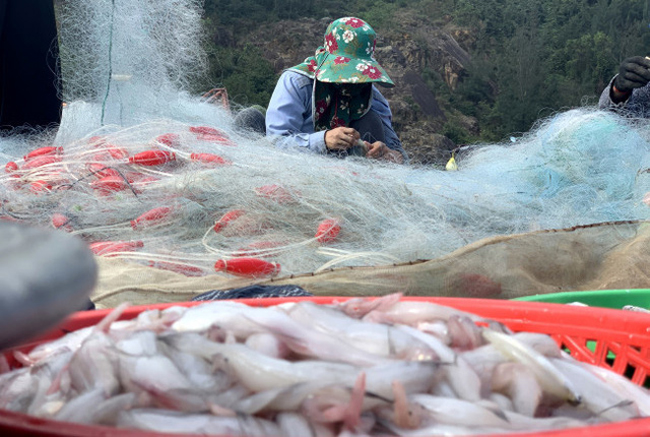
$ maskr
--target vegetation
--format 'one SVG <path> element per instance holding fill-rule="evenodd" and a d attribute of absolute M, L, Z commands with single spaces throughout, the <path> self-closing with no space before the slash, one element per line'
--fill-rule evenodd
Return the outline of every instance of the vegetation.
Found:
<path fill-rule="evenodd" d="M 471 137 L 454 122 L 454 111 L 477 117 L 481 130 L 481 137 L 472 140 L 487 141 L 500 139 L 513 133 L 527 131 L 537 119 L 556 111 L 595 102 L 623 59 L 630 56 L 649 54 L 650 36 L 648 2 L 643 0 L 358 0 L 353 2 L 342 0 L 206 0 L 205 17 L 211 34 L 218 35 L 226 29 L 233 38 L 226 44 L 217 37 L 213 38 L 211 50 L 220 63 L 213 65 L 213 80 L 225 84 L 238 101 L 266 105 L 276 79 L 272 68 L 251 48 L 236 47 L 232 41 L 237 41 L 249 31 L 262 23 L 283 19 L 335 17 L 346 15 L 359 15 L 367 19 L 379 33 L 391 31 L 399 26 L 392 17 L 397 9 L 409 9 L 437 24 L 467 28 L 473 37 L 471 45 L 466 48 L 472 56 L 472 62 L 455 90 L 449 90 L 437 71 L 422 71 L 423 77 L 449 115 L 444 133 L 459 140 L 466 140 Z"/>

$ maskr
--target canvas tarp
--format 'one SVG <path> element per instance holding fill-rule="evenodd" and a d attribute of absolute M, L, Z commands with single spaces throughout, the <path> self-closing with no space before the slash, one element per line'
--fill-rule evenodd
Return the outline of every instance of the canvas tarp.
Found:
<path fill-rule="evenodd" d="M 490 237 L 468 245 L 440 258 L 402 264 L 367 267 L 346 267 L 308 274 L 285 276 L 257 281 L 217 274 L 200 277 L 188 277 L 174 272 L 156 269 L 113 258 L 97 258 L 99 266 L 99 281 L 92 297 L 98 308 L 114 307 L 125 300 L 135 305 L 186 301 L 206 291 L 231 289 L 253 284 L 297 285 L 316 295 L 344 296 L 355 295 L 382 295 L 399 291 L 407 295 L 468 297 L 509 299 L 528 295 L 572 291 L 630 288 L 650 288 L 648 269 L 650 261 L 650 221 L 629 221 L 596 224 L 559 230 L 546 230 L 514 235 Z"/>

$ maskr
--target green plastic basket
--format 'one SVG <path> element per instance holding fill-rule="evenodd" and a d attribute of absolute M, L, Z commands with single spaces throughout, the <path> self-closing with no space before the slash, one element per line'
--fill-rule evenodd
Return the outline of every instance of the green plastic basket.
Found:
<path fill-rule="evenodd" d="M 566 292 L 546 294 L 541 294 L 517 298 L 514 300 L 564 304 L 578 302 L 589 306 L 598 307 L 621 309 L 625 306 L 630 305 L 646 309 L 650 309 L 650 289 L 622 289 L 618 290 L 606 290 L 588 291 Z"/>

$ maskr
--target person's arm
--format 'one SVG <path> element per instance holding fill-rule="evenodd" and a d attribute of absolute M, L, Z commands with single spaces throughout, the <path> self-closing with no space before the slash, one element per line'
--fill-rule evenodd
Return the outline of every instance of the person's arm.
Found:
<path fill-rule="evenodd" d="M 643 116 L 647 116 L 650 109 L 650 90 L 648 84 L 650 81 L 650 58 L 646 57 L 635 56 L 627 59 L 621 63 L 618 74 L 614 77 L 603 91 L 600 97 L 598 105 L 600 109 L 611 109 L 616 110 L 623 109 L 630 115 Z"/>
<path fill-rule="evenodd" d="M 409 158 L 392 126 L 392 113 L 387 101 L 376 87 L 373 86 L 373 98 L 371 108 L 371 110 L 377 113 L 382 121 L 386 141 L 386 145 L 388 148 L 401 154 L 405 163 L 407 163 Z"/>
<path fill-rule="evenodd" d="M 295 72 L 285 71 L 279 78 L 269 103 L 266 113 L 266 130 L 267 136 L 272 137 L 277 146 L 283 148 L 295 148 L 299 150 L 321 153 L 325 153 L 326 149 L 324 137 L 326 131 L 314 132 L 307 122 L 311 117 L 311 103 L 312 81 L 307 77 Z"/>

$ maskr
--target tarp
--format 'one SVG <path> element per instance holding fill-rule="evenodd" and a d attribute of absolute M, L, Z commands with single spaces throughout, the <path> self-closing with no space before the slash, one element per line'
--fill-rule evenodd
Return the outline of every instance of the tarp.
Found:
<path fill-rule="evenodd" d="M 297 285 L 316 295 L 380 295 L 400 291 L 407 295 L 442 296 L 507 299 L 536 294 L 575 291 L 627 288 L 650 288 L 650 280 L 647 268 L 650 262 L 650 221 L 630 221 L 597 224 L 558 230 L 548 230 L 487 238 L 468 245 L 440 258 L 393 265 L 336 268 L 318 273 L 284 276 L 271 279 L 255 281 L 243 278 L 228 278 L 217 274 L 194 278 L 172 272 L 142 266 L 113 258 L 97 258 L 100 267 L 98 285 L 92 297 L 99 308 L 113 307 L 124 301 L 139 304 L 185 301 L 206 291 L 238 288 L 252 283 L 282 285 Z"/>

